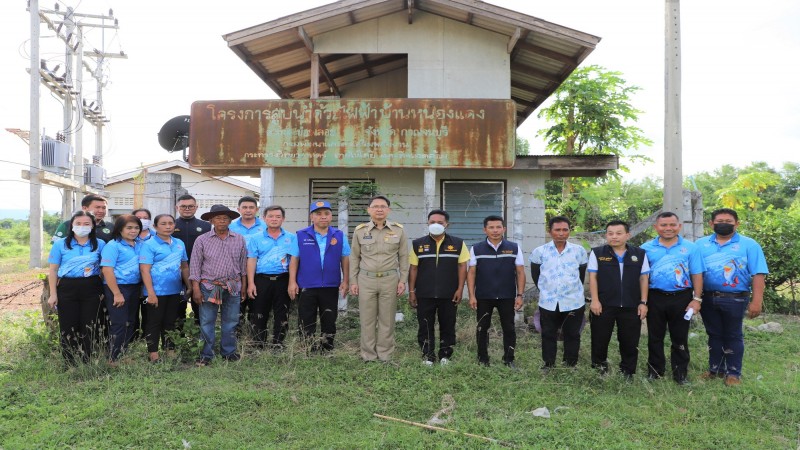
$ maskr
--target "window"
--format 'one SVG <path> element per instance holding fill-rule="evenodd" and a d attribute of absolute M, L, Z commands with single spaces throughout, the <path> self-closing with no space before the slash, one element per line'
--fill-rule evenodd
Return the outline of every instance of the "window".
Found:
<path fill-rule="evenodd" d="M 498 215 L 505 218 L 505 181 L 442 181 L 441 187 L 443 207 L 450 215 L 448 232 L 463 239 L 469 245 L 473 245 L 486 237 L 483 231 L 483 219 L 490 215 Z"/>
<path fill-rule="evenodd" d="M 360 224 L 370 220 L 367 212 L 368 200 L 373 196 L 377 194 L 377 186 L 372 179 L 353 180 L 341 179 L 312 179 L 310 182 L 310 196 L 309 203 L 318 200 L 326 200 L 331 203 L 333 216 L 332 225 L 338 228 L 338 222 L 339 188 L 347 185 L 349 198 L 348 203 L 348 226 L 347 235 L 351 236 L 355 227 Z"/>

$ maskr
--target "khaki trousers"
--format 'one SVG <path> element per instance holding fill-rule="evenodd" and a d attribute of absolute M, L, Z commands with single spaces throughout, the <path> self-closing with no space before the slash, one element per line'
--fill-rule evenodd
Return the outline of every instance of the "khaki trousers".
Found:
<path fill-rule="evenodd" d="M 397 309 L 397 296 L 396 292 L 399 281 L 399 275 L 395 273 L 384 277 L 369 277 L 362 272 L 358 274 L 360 326 L 361 335 L 360 342 L 362 360 L 369 361 L 377 360 L 388 361 L 395 349 L 395 316 Z"/>

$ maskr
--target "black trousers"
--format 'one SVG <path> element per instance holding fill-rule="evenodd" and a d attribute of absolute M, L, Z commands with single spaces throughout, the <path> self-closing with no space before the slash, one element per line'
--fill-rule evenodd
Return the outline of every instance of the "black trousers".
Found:
<path fill-rule="evenodd" d="M 84 278 L 60 278 L 56 290 L 58 300 L 57 307 L 57 313 L 59 320 L 61 350 L 67 364 L 74 365 L 79 361 L 88 362 L 93 353 L 95 343 L 98 339 L 94 335 L 101 301 L 102 285 L 101 279 L 96 276 Z"/>
<path fill-rule="evenodd" d="M 176 329 L 176 321 L 178 314 L 178 310 L 182 304 L 185 311 L 185 305 L 182 301 L 182 294 L 175 294 L 173 295 L 162 295 L 158 296 L 158 306 L 156 307 L 150 304 L 146 304 L 147 313 L 145 337 L 148 352 L 158 352 L 160 342 L 163 349 L 174 349 L 174 344 L 167 333 Z"/>
<path fill-rule="evenodd" d="M 478 359 L 480 363 L 489 363 L 488 346 L 489 338 L 488 333 L 491 326 L 491 319 L 493 311 L 496 307 L 499 316 L 503 335 L 503 345 L 504 349 L 503 362 L 508 363 L 513 362 L 516 343 L 516 331 L 514 327 L 514 299 L 477 299 L 477 319 L 478 323 L 476 335 L 478 348 Z"/>
<path fill-rule="evenodd" d="M 555 311 L 550 311 L 539 307 L 540 315 L 542 347 L 542 358 L 545 366 L 553 367 L 556 361 L 558 332 L 562 332 L 564 341 L 563 362 L 569 367 L 577 365 L 579 353 L 581 334 L 580 329 L 584 319 L 585 306 L 569 311 L 560 311 L 557 305 Z"/>
<path fill-rule="evenodd" d="M 242 336 L 243 330 L 247 332 L 247 328 L 245 328 L 250 322 L 250 316 L 252 315 L 254 299 L 248 297 L 243 301 L 240 304 L 239 321 L 236 327 L 237 336 Z M 243 285 L 243 289 L 245 288 Z"/>
<path fill-rule="evenodd" d="M 143 338 L 146 332 L 147 314 L 147 309 L 144 303 L 145 298 L 141 296 L 141 291 L 137 297 L 137 303 L 136 307 L 137 311 L 135 318 L 133 335 L 131 337 L 130 343 L 140 338 Z"/>
<path fill-rule="evenodd" d="M 648 331 L 648 373 L 652 376 L 661 377 L 665 376 L 665 362 L 664 340 L 668 328 L 671 341 L 671 364 L 673 379 L 680 380 L 686 378 L 690 359 L 688 340 L 688 336 L 690 321 L 684 320 L 685 309 L 692 299 L 692 292 L 689 288 L 674 295 L 666 295 L 662 291 L 650 289 L 648 297 L 648 313 L 647 317 Z"/>
<path fill-rule="evenodd" d="M 288 273 L 275 276 L 256 274 L 255 281 L 257 295 L 253 302 L 250 320 L 254 329 L 256 342 L 262 345 L 266 343 L 267 335 L 267 325 L 271 312 L 273 316 L 273 332 L 271 342 L 273 346 L 282 346 L 288 330 L 288 316 L 290 299 L 288 293 L 288 283 L 289 279 Z"/>
<path fill-rule="evenodd" d="M 336 332 L 336 323 L 338 311 L 338 287 L 302 289 L 298 299 L 298 322 L 300 337 L 306 340 L 312 340 L 316 334 L 316 327 L 317 317 L 319 317 L 321 333 L 321 349 L 328 351 L 333 349 Z M 316 350 L 318 345 L 313 343 L 312 350 Z"/>
<path fill-rule="evenodd" d="M 185 296 L 180 296 L 176 311 L 177 314 L 176 319 L 176 327 L 181 333 L 183 335 L 184 324 L 187 317 L 187 302 L 193 312 L 195 325 L 199 328 L 199 306 L 195 303 Z"/>
<path fill-rule="evenodd" d="M 602 313 L 598 316 L 590 313 L 591 343 L 591 357 L 592 367 L 598 368 L 605 372 L 608 368 L 608 349 L 615 325 L 617 329 L 617 337 L 621 359 L 618 367 L 622 373 L 631 375 L 635 374 L 638 360 L 638 347 L 641 330 L 641 321 L 638 316 L 638 307 L 624 307 L 602 306 Z"/>
<path fill-rule="evenodd" d="M 418 330 L 417 337 L 424 358 L 429 361 L 436 361 L 435 330 L 436 317 L 438 313 L 439 332 L 440 336 L 438 358 L 451 358 L 456 341 L 455 327 L 456 321 L 457 305 L 453 303 L 452 298 L 419 298 L 417 305 Z M 512 328 L 513 326 L 513 313 L 512 315 Z"/>

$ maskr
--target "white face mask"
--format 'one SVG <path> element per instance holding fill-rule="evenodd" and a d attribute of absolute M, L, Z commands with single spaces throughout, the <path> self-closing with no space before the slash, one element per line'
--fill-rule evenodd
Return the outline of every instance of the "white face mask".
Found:
<path fill-rule="evenodd" d="M 88 236 L 91 232 L 93 228 L 92 226 L 74 226 L 73 228 L 73 232 L 75 236 L 80 237 L 84 237 Z"/>
<path fill-rule="evenodd" d="M 441 224 L 436 223 L 428 225 L 428 229 L 430 234 L 436 236 L 443 234 L 445 230 L 445 226 Z"/>
<path fill-rule="evenodd" d="M 151 225 L 151 220 L 149 219 L 140 219 L 140 220 L 142 224 L 142 231 L 150 229 Z"/>

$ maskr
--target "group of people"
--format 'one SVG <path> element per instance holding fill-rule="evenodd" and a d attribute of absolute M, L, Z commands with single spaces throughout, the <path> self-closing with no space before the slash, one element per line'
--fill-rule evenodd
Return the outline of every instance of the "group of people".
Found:
<path fill-rule="evenodd" d="M 140 314 L 150 362 L 160 361 L 159 349 L 172 351 L 170 333 L 184 321 L 189 298 L 204 342 L 196 365 L 207 366 L 217 354 L 227 361 L 240 360 L 237 337 L 245 324 L 251 328 L 256 346 L 281 351 L 288 332 L 290 303 L 297 302 L 299 333 L 311 353 L 326 353 L 334 349 L 339 298 L 348 294 L 358 297 L 360 324 L 360 357 L 366 362 L 391 360 L 396 345 L 394 331 L 398 297 L 408 291 L 409 304 L 417 310 L 419 343 L 424 365 L 449 364 L 456 344 L 456 315 L 466 287 L 469 307 L 477 312 L 477 363 L 489 367 L 489 328 L 496 308 L 502 331 L 504 364 L 515 370 L 515 312 L 522 309 L 526 266 L 521 246 L 505 239 L 506 225 L 502 216 L 491 215 L 482 220 L 485 239 L 468 248 L 463 240 L 447 232 L 450 215 L 439 208 L 428 213 L 427 234 L 410 242 L 402 225 L 388 220 L 391 201 L 381 194 L 368 200 L 369 222 L 357 226 L 349 243 L 346 233 L 331 225 L 333 216 L 329 201 L 314 201 L 309 208 L 310 226 L 291 234 L 282 227 L 286 214 L 280 205 L 267 206 L 259 218 L 256 198 L 241 197 L 236 211 L 216 204 L 198 220 L 196 199 L 189 194 L 177 198 L 178 217 L 162 213 L 151 220 L 151 212 L 142 208 L 116 218 L 114 225 L 104 221 L 107 206 L 104 198 L 90 195 L 83 199 L 82 208 L 58 229 L 50 256 L 50 305 L 58 310 L 62 351 L 68 364 L 91 357 L 99 322 L 108 321 L 109 362 L 115 365 L 136 333 Z M 648 321 L 648 379 L 666 376 L 665 337 L 669 330 L 671 375 L 678 384 L 688 384 L 689 347 L 688 334 L 691 314 L 700 313 L 708 335 L 709 365 L 702 378 L 724 378 L 726 385 L 739 385 L 744 349 L 742 326 L 744 316 L 756 317 L 761 311 L 767 265 L 759 244 L 737 232 L 739 215 L 732 209 L 721 209 L 711 213 L 712 234 L 693 243 L 680 236 L 681 224 L 674 212 L 660 213 L 654 226 L 658 236 L 640 248 L 630 245 L 629 224 L 615 220 L 606 225 L 606 244 L 587 251 L 568 241 L 572 225 L 566 217 L 554 217 L 547 222 L 551 241 L 534 249 L 529 256 L 531 276 L 539 291 L 537 318 L 541 331 L 543 371 L 556 366 L 557 341 L 563 337 L 563 365 L 576 366 L 585 316 L 584 273 L 589 272 L 591 348 L 591 365 L 604 374 L 609 371 L 608 348 L 615 326 L 620 349 L 620 374 L 629 379 L 636 373 L 641 322 Z M 217 316 L 222 324 L 219 351 L 215 346 Z M 438 353 L 435 336 L 437 321 L 439 326 Z M 273 332 L 267 333 L 271 315 Z"/>

